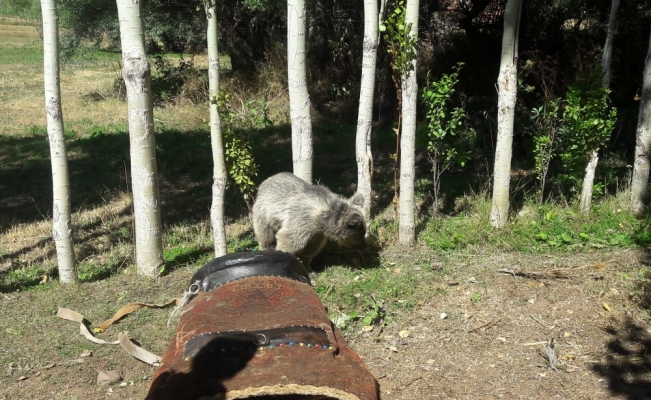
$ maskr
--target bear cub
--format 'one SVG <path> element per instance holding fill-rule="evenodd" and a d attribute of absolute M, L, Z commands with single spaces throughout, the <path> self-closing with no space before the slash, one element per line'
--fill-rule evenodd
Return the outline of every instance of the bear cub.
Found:
<path fill-rule="evenodd" d="M 281 250 L 292 254 L 300 259 L 309 271 L 312 260 L 323 248 L 329 238 L 336 240 L 343 248 L 365 248 L 366 222 L 361 208 L 365 202 L 360 192 L 347 199 L 330 191 L 327 187 L 320 185 L 311 185 L 291 173 L 285 172 L 271 176 L 260 184 L 252 210 L 253 228 L 255 236 L 261 250 Z"/>

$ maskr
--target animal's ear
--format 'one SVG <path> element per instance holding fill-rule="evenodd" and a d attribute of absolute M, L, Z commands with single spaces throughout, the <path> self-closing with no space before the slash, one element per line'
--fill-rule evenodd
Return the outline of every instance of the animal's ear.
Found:
<path fill-rule="evenodd" d="M 364 199 L 363 195 L 359 192 L 357 192 L 350 198 L 350 202 L 355 206 L 362 207 L 364 206 Z"/>

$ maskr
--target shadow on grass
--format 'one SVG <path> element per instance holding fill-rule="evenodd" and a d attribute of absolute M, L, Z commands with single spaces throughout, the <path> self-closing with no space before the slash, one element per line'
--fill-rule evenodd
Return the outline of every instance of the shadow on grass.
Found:
<path fill-rule="evenodd" d="M 213 165 L 209 130 L 163 130 L 156 135 L 163 226 L 195 224 L 209 219 Z M 51 170 L 47 137 L 41 128 L 21 136 L 0 135 L 0 230 L 51 218 L 52 198 Z M 72 210 L 91 209 L 105 205 L 119 192 L 130 192 L 130 172 L 129 135 L 117 126 L 112 132 L 108 130 L 78 138 L 68 140 L 71 199 Z M 355 124 L 342 125 L 323 120 L 314 122 L 314 181 L 325 185 L 335 192 L 347 197 L 353 195 L 356 188 L 357 176 L 355 157 Z M 289 125 L 279 125 L 262 129 L 241 130 L 236 133 L 250 143 L 259 171 L 253 182 L 257 184 L 275 173 L 292 170 L 291 129 Z M 380 210 L 390 205 L 393 197 L 393 161 L 388 157 L 395 145 L 395 138 L 389 130 L 378 129 L 373 142 L 376 173 L 374 177 L 375 196 L 373 210 Z M 73 230 L 75 237 L 75 250 L 81 259 L 98 252 L 94 242 L 99 235 L 108 236 L 104 246 L 133 240 L 130 223 L 107 227 L 101 219 Z M 229 184 L 226 195 L 226 216 L 228 223 L 247 215 L 246 205 L 235 184 Z M 340 262 L 356 267 L 377 264 L 377 256 L 353 255 L 335 250 L 332 254 L 323 256 L 327 263 Z M 20 268 L 19 258 L 48 244 L 50 238 L 1 256 L 0 261 L 9 261 Z M 204 256 L 211 249 L 194 249 L 198 254 L 172 255 L 167 257 L 170 271 Z M 101 268 L 93 266 L 87 275 L 90 280 L 101 279 L 115 272 L 117 266 L 109 265 Z M 255 248 L 256 244 L 250 235 L 235 246 L 235 251 Z M 467 183 L 458 181 L 454 194 L 467 187 Z M 19 285 L 24 287 L 39 283 L 36 277 Z M 121 217 L 132 212 L 129 206 L 118 212 Z M 47 254 L 38 256 L 40 261 L 53 256 L 53 249 Z M 53 273 L 35 269 L 34 273 Z M 445 183 L 442 188 L 452 188 Z"/>
<path fill-rule="evenodd" d="M 211 197 L 212 171 L 212 156 L 209 131 L 200 130 L 165 130 L 157 134 L 157 156 L 164 223 L 194 222 L 208 219 Z M 44 134 L 33 134 L 19 137 L 0 136 L 0 189 L 3 195 L 0 201 L 0 229 L 41 220 L 51 217 L 52 188 L 48 141 Z M 67 144 L 69 155 L 71 202 L 73 210 L 98 206 L 106 203 L 116 191 L 130 191 L 129 137 L 125 131 L 110 133 L 69 140 Z M 325 185 L 335 192 L 348 197 L 354 193 L 357 180 L 355 156 L 355 125 L 338 125 L 318 120 L 314 126 L 314 181 Z M 291 133 L 289 125 L 279 125 L 271 128 L 245 130 L 237 132 L 251 143 L 254 157 L 259 166 L 259 173 L 254 179 L 256 185 L 275 173 L 292 170 Z M 376 155 L 374 181 L 377 194 L 375 209 L 381 209 L 392 203 L 393 168 L 392 162 L 387 156 L 394 144 L 385 138 L 386 132 L 378 131 L 373 150 Z M 238 218 L 246 213 L 246 204 L 232 183 L 227 192 L 227 217 Z M 446 190 L 451 186 L 446 184 L 441 186 Z M 451 182 L 459 181 L 454 177 Z"/>
<path fill-rule="evenodd" d="M 605 378 L 608 388 L 613 395 L 620 396 L 630 400 L 636 400 L 651 399 L 651 341 L 651 335 L 646 326 L 641 326 L 630 320 L 625 320 L 621 327 L 610 327 L 605 330 L 612 337 L 607 344 L 606 355 L 605 359 L 592 367 L 593 371 Z"/>
<path fill-rule="evenodd" d="M 200 130 L 165 130 L 157 134 L 157 153 L 163 217 L 165 223 L 205 220 L 209 214 L 212 178 L 212 156 L 209 131 Z M 3 195 L 0 201 L 0 230 L 16 225 L 42 220 L 51 216 L 52 187 L 48 140 L 42 133 L 23 136 L 0 136 L 0 189 Z M 109 200 L 109 196 L 117 191 L 130 191 L 129 137 L 124 131 L 68 140 L 71 199 L 73 210 L 98 206 Z M 352 195 L 356 184 L 356 171 L 354 141 L 355 127 L 318 123 L 314 127 L 314 180 L 328 186 L 334 191 L 346 196 Z M 238 131 L 238 134 L 249 140 L 260 172 L 254 179 L 256 184 L 279 171 L 292 171 L 291 134 L 289 125 L 280 125 L 275 127 L 256 130 Z M 227 216 L 238 219 L 247 209 L 237 189 L 231 183 L 227 195 Z"/>

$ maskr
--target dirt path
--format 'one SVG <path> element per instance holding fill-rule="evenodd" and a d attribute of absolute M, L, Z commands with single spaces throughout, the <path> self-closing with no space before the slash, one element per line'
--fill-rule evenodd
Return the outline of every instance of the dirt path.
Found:
<path fill-rule="evenodd" d="M 423 279 L 413 295 L 414 307 L 395 309 L 393 323 L 366 333 L 358 326 L 346 332 L 349 344 L 358 351 L 380 383 L 383 399 L 489 399 L 493 398 L 526 399 L 651 399 L 651 333 L 648 322 L 635 301 L 646 288 L 637 284 L 636 274 L 646 257 L 641 251 L 620 250 L 555 257 L 503 254 L 450 256 L 441 268 L 435 254 L 384 252 L 382 265 L 389 265 L 400 273 L 421 275 Z M 96 346 L 79 336 L 75 325 L 55 318 L 56 308 L 62 306 L 78 310 L 95 323 L 110 315 L 118 306 L 130 301 L 163 301 L 181 293 L 193 269 L 181 269 L 153 283 L 129 274 L 121 274 L 102 281 L 71 288 L 56 285 L 23 293 L 0 293 L 0 399 L 142 399 L 146 392 L 154 369 L 129 357 L 116 346 Z M 145 347 L 161 355 L 174 331 L 165 328 L 166 311 L 143 309 L 101 337 L 112 340 L 119 330 L 126 330 Z M 125 380 L 112 386 L 98 386 L 95 381 L 99 370 L 117 370 Z M 499 268 L 544 273 L 543 277 L 536 279 L 496 272 Z M 412 267 L 414 258 L 432 258 L 432 272 Z M 553 369 L 545 353 L 548 342 L 552 340 L 557 361 Z M 92 350 L 92 357 L 80 358 L 83 350 Z"/>

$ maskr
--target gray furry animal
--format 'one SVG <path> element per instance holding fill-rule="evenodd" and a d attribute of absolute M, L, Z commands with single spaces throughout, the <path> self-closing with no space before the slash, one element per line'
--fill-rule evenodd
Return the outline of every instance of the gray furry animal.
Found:
<path fill-rule="evenodd" d="M 261 183 L 258 189 L 257 197 L 252 209 L 253 228 L 255 236 L 261 250 L 281 250 L 297 256 L 310 271 L 310 262 L 323 248 L 329 238 L 336 240 L 341 246 L 349 248 L 365 248 L 366 222 L 361 208 L 364 202 L 363 196 L 359 192 L 347 199 L 330 191 L 327 187 L 319 185 L 311 185 L 291 173 L 284 172 L 271 176 Z"/>

